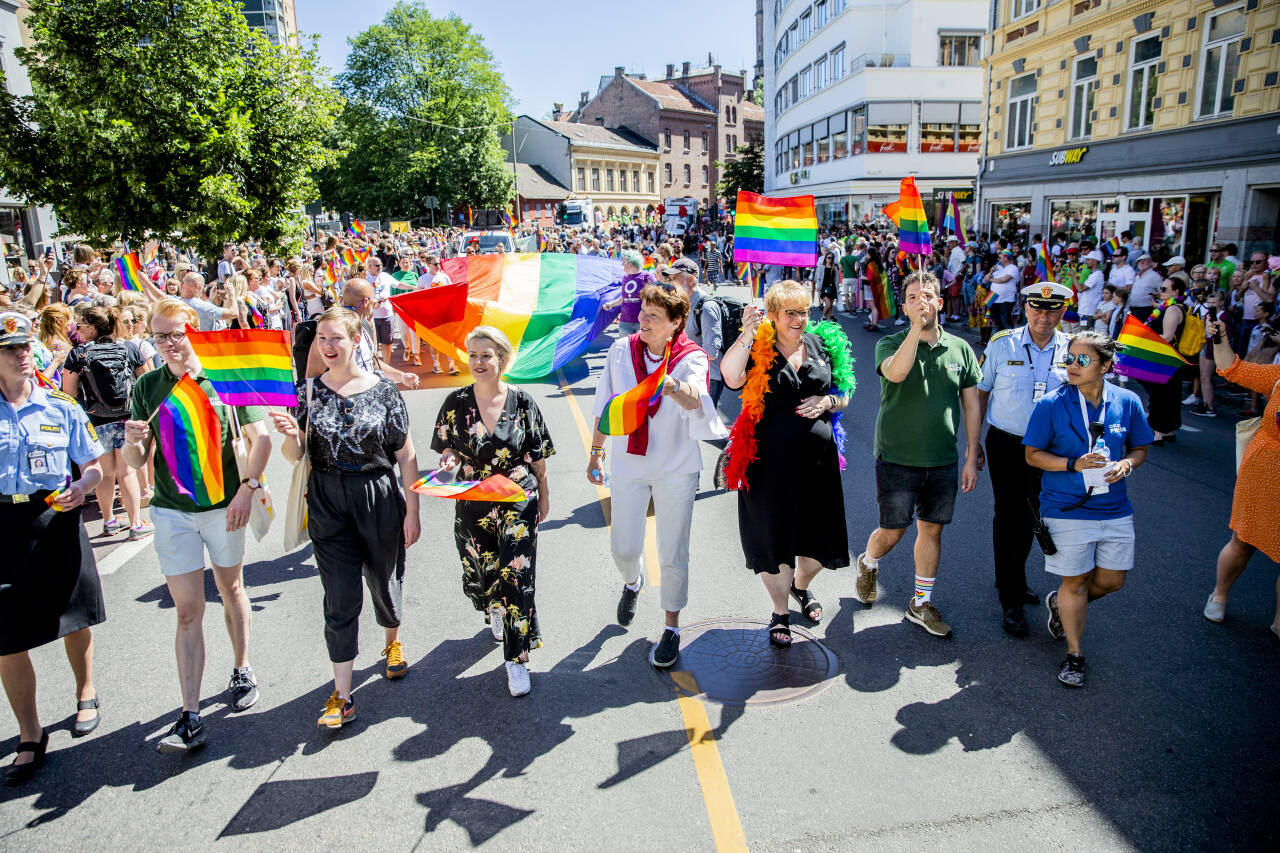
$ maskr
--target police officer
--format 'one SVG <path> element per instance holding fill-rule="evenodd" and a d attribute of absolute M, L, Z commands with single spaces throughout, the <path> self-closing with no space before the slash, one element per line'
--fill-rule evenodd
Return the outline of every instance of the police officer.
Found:
<path fill-rule="evenodd" d="M 48 740 L 37 713 L 35 674 L 28 651 L 61 637 L 77 683 L 78 712 L 72 735 L 86 735 L 99 725 L 98 704 L 92 678 L 92 627 L 106 618 L 97 569 L 79 508 L 103 475 L 97 459 L 105 453 L 84 410 L 69 396 L 37 385 L 31 347 L 31 322 L 20 313 L 0 313 L 0 390 L 5 402 L 0 408 L 0 538 L 6 550 L 0 562 L 0 672 L 5 692 L 18 720 L 20 737 L 16 757 L 6 774 L 7 785 L 18 786 L 33 777 L 43 763 Z M 80 478 L 72 480 L 72 462 L 80 467 Z"/>
<path fill-rule="evenodd" d="M 1025 564 L 1033 537 L 1032 505 L 1038 511 L 1042 472 L 1026 464 L 1022 439 L 1036 401 L 1066 382 L 1066 374 L 1060 363 L 1068 351 L 1069 336 L 1057 329 L 1072 289 L 1056 282 L 1041 282 L 1022 288 L 1027 325 L 999 332 L 992 337 L 981 360 L 982 379 L 977 386 L 981 409 L 989 426 L 986 437 L 986 458 L 994 493 L 993 542 L 996 582 L 1003 611 L 1003 630 L 1015 636 L 1025 636 L 1028 630 L 1023 606 L 1039 604 L 1039 597 L 1026 586 Z"/>

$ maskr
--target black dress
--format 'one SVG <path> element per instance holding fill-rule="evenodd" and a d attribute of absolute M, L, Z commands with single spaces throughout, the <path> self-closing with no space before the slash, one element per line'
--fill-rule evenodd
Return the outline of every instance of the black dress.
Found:
<path fill-rule="evenodd" d="M 820 337 L 803 334 L 804 360 L 797 371 L 775 348 L 768 389 L 764 399 L 765 411 L 755 430 L 758 454 L 746 471 L 748 489 L 737 492 L 740 539 L 748 567 L 757 573 L 776 573 L 782 563 L 794 567 L 798 556 L 810 557 L 829 570 L 850 565 L 838 454 L 834 438 L 831 412 L 814 419 L 799 416 L 795 410 L 803 399 L 831 393 L 832 361 Z M 748 360 L 748 375 L 753 364 Z"/>
<path fill-rule="evenodd" d="M 537 404 L 529 394 L 511 385 L 492 434 L 485 428 L 475 398 L 474 385 L 454 390 L 446 399 L 438 415 L 432 439 L 432 449 L 438 452 L 450 447 L 460 458 L 459 480 L 482 480 L 494 474 L 503 474 L 525 490 L 528 500 L 512 503 L 455 500 L 455 538 L 463 569 L 463 591 L 478 611 L 487 613 L 494 604 L 503 608 L 504 660 L 516 661 L 528 650 L 542 646 L 534 600 L 539 491 L 531 463 L 554 455 L 555 450 Z"/>

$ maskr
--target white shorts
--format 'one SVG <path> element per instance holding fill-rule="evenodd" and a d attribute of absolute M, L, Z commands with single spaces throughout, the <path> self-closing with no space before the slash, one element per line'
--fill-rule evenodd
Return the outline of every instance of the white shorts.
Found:
<path fill-rule="evenodd" d="M 245 527 L 233 532 L 226 532 L 226 508 L 196 513 L 152 506 L 151 517 L 154 527 L 153 541 L 163 576 L 172 576 L 185 574 L 203 569 L 205 565 L 204 554 L 207 546 L 211 565 L 225 568 L 239 565 L 243 559 L 245 540 Z"/>
<path fill-rule="evenodd" d="M 1045 558 L 1045 571 L 1061 576 L 1074 577 L 1088 573 L 1096 567 L 1116 571 L 1128 571 L 1133 567 L 1135 538 L 1133 516 L 1101 520 L 1044 518 L 1044 522 L 1050 532 L 1058 552 Z"/>

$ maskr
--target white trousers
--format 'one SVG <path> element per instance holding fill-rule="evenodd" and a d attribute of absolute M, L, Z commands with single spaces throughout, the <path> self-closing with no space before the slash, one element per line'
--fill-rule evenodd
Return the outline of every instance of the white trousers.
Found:
<path fill-rule="evenodd" d="M 647 508 L 651 498 L 655 509 L 657 547 L 661 574 L 660 590 L 661 606 L 666 612 L 682 611 L 688 602 L 688 569 L 691 520 L 700 475 L 696 472 L 657 480 L 633 480 L 614 477 L 611 481 L 611 548 L 615 563 L 625 584 L 638 582 L 643 568 Z"/>

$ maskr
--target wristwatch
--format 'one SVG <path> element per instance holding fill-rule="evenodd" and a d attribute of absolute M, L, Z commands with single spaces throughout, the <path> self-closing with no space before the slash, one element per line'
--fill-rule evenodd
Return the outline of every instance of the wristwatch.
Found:
<path fill-rule="evenodd" d="M 256 490 L 262 487 L 261 481 L 256 478 L 249 477 L 241 480 L 241 485 L 247 484 L 251 490 Z"/>
<path fill-rule="evenodd" d="M 1077 457 L 1067 457 L 1066 466 L 1066 470 L 1069 472 L 1076 472 L 1076 467 Z"/>

